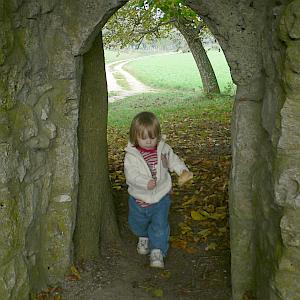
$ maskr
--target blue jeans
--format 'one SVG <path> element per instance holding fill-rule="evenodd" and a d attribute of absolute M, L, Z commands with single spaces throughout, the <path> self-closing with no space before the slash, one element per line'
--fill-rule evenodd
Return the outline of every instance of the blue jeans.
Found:
<path fill-rule="evenodd" d="M 168 221 L 168 217 L 171 199 L 169 193 L 158 202 L 151 205 L 147 207 L 140 207 L 136 202 L 134 197 L 130 196 L 128 202 L 129 200 L 129 211 L 128 220 L 129 226 L 133 233 L 139 237 L 148 237 L 150 250 L 155 249 L 160 249 L 165 257 L 168 250 L 169 245 L 168 241 L 169 241 L 170 230 Z"/>

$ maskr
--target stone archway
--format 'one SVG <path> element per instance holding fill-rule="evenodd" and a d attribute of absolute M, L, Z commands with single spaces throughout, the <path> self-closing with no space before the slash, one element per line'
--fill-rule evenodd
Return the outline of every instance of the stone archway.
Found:
<path fill-rule="evenodd" d="M 38 290 L 63 278 L 73 258 L 72 238 L 75 222 L 78 176 L 77 132 L 82 60 L 82 56 L 90 47 L 106 20 L 124 1 L 87 0 L 70 2 L 46 1 L 40 4 L 32 0 L 17 2 L 1 1 L 0 6 L 1 39 L 0 54 L 0 220 L 0 296 L 4 299 L 26 299 L 30 289 Z M 233 299 L 241 299 L 245 292 L 250 291 L 260 299 L 294 299 L 300 296 L 298 282 L 300 275 L 296 267 L 300 261 L 299 240 L 299 186 L 300 178 L 299 151 L 299 77 L 300 1 L 205 1 L 189 0 L 189 5 L 203 16 L 222 46 L 231 69 L 233 78 L 238 87 L 233 120 L 233 163 L 231 177 L 230 215 L 231 223 L 232 273 Z"/>

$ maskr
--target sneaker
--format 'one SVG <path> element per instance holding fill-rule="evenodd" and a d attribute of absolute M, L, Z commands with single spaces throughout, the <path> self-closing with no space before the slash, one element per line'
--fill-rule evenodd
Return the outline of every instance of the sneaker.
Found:
<path fill-rule="evenodd" d="M 151 251 L 150 258 L 150 267 L 160 268 L 164 268 L 164 262 L 162 253 L 160 249 L 154 249 Z"/>
<path fill-rule="evenodd" d="M 139 240 L 137 246 L 137 250 L 138 254 L 145 255 L 149 253 L 150 252 L 149 247 L 149 239 L 146 237 L 139 237 Z"/>

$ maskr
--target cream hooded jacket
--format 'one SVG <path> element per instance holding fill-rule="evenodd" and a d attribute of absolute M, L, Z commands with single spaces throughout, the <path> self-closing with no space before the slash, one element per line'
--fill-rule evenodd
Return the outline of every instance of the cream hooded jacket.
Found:
<path fill-rule="evenodd" d="M 149 168 L 143 157 L 136 147 L 129 142 L 125 150 L 124 168 L 125 172 L 126 182 L 128 186 L 128 193 L 135 198 L 150 204 L 158 202 L 170 191 L 172 186 L 171 177 L 168 171 L 175 171 L 179 177 L 183 170 L 189 170 L 181 159 L 175 154 L 170 146 L 162 139 L 157 146 L 157 153 L 158 159 L 156 179 L 156 187 L 152 190 L 148 190 L 147 187 L 148 182 L 152 179 L 152 176 Z"/>

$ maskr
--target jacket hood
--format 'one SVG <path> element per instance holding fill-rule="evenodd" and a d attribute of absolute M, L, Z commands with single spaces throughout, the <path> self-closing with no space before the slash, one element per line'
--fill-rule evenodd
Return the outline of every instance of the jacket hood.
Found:
<path fill-rule="evenodd" d="M 126 147 L 125 146 L 125 151 L 129 153 L 135 153 L 139 152 L 133 144 L 129 141 Z M 165 144 L 166 136 L 167 135 L 163 135 L 162 134 L 161 139 L 158 144 L 157 149 L 158 151 L 162 149 Z"/>

